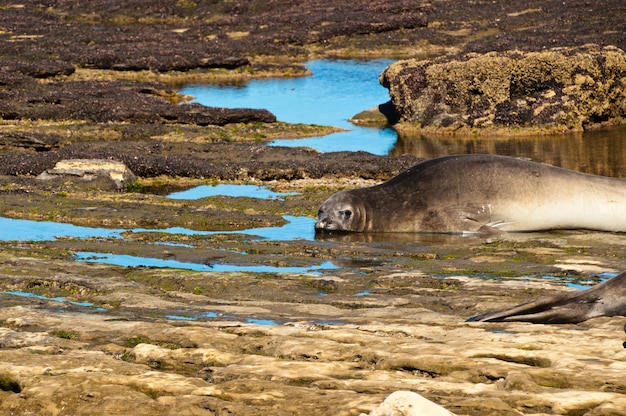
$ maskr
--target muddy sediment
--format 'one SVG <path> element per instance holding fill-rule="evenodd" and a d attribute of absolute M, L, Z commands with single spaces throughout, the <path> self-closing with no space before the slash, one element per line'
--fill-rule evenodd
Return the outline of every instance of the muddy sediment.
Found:
<path fill-rule="evenodd" d="M 190 105 L 174 90 L 187 82 L 244 82 L 253 77 L 306 75 L 302 61 L 318 57 L 415 58 L 514 50 L 529 51 L 594 44 L 626 49 L 626 11 L 622 2 L 555 1 L 387 3 L 371 0 L 352 2 L 208 2 L 166 0 L 157 2 L 28 1 L 0 7 L 0 216 L 119 229 L 119 237 L 0 242 L 0 414 L 252 414 L 357 415 L 370 412 L 395 390 L 412 390 L 460 415 L 626 415 L 624 317 L 598 318 L 576 325 L 489 324 L 464 322 L 469 316 L 565 290 L 578 290 L 626 269 L 626 238 L 623 234 L 570 231 L 493 236 L 488 238 L 429 235 L 382 236 L 344 235 L 282 241 L 229 231 L 283 226 L 291 215 L 313 218 L 320 203 L 335 191 L 384 181 L 419 160 L 411 155 L 377 156 L 362 152 L 321 153 L 310 149 L 266 146 L 273 139 L 323 135 L 334 127 L 283 124 L 262 108 L 231 110 Z M 125 163 L 139 179 L 120 192 L 69 181 L 51 183 L 35 179 L 62 159 L 114 159 Z M 167 199 L 168 192 L 221 181 L 260 184 L 295 195 L 267 200 L 222 196 L 191 201 Z M 76 261 L 77 253 L 107 253 L 205 266 L 202 271 L 139 265 L 127 267 Z M 215 272 L 222 265 L 275 266 L 272 272 Z M 169 227 L 197 230 L 197 234 L 150 231 Z M 280 272 L 289 267 L 312 271 Z"/>

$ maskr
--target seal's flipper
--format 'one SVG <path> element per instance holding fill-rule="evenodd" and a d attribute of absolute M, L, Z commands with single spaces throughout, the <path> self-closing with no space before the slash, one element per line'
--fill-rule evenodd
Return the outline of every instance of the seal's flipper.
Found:
<path fill-rule="evenodd" d="M 571 292 L 549 296 L 515 306 L 511 308 L 486 313 L 469 318 L 467 321 L 504 322 L 519 321 L 537 323 L 578 323 L 594 317 L 605 316 L 626 316 L 626 271 L 621 274 L 591 288 L 580 292 Z"/>
<path fill-rule="evenodd" d="M 555 324 L 564 323 L 576 323 L 581 322 L 589 318 L 589 312 L 594 307 L 596 299 L 591 299 L 586 296 L 581 296 L 581 293 L 566 293 L 541 298 L 536 300 L 521 304 L 507 309 L 490 312 L 469 318 L 468 321 L 498 322 L 505 322 L 518 321 L 536 323 L 551 323 Z"/>

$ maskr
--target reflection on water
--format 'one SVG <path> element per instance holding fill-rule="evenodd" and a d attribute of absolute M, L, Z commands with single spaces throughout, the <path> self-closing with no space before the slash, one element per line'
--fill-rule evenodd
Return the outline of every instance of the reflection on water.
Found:
<path fill-rule="evenodd" d="M 283 216 L 288 223 L 279 227 L 271 227 L 232 231 L 201 231 L 188 229 L 180 227 L 173 227 L 165 229 L 152 229 L 138 228 L 130 230 L 85 227 L 62 223 L 16 219 L 12 219 L 0 217 L 0 241 L 51 241 L 61 238 L 75 238 L 84 239 L 101 237 L 122 239 L 124 235 L 131 238 L 133 233 L 157 232 L 162 233 L 192 235 L 233 234 L 253 235 L 260 239 L 264 239 L 272 241 L 282 241 L 306 239 L 311 241 L 314 237 L 314 219 L 305 217 Z M 304 267 L 280 267 L 268 265 L 207 264 L 188 263 L 176 261 L 117 254 L 88 252 L 78 252 L 74 254 L 78 261 L 103 263 L 129 267 L 139 266 L 175 268 L 199 271 L 230 272 L 287 273 L 306 273 L 319 274 L 320 270 L 335 269 L 339 267 L 330 262 Z"/>
<path fill-rule="evenodd" d="M 615 177 L 626 177 L 626 126 L 609 130 L 551 136 L 501 137 L 429 137 L 421 135 L 399 135 L 396 145 L 391 151 L 391 155 L 411 154 L 421 158 L 430 158 L 456 154 L 474 154 L 479 153 L 528 158 L 532 160 L 587 173 Z"/>
<path fill-rule="evenodd" d="M 367 290 L 354 294 L 353 295 L 353 296 L 358 297 L 362 297 L 370 295 L 370 292 Z"/>
<path fill-rule="evenodd" d="M 315 234 L 315 240 L 320 241 L 328 241 L 345 244 L 360 243 L 401 243 L 403 244 L 412 243 L 429 246 L 433 245 L 452 244 L 463 245 L 480 242 L 493 237 L 488 234 L 483 235 L 474 233 L 470 234 L 434 233 L 409 233 L 397 232 L 389 233 L 373 232 L 351 233 L 339 233 L 319 232 Z"/>
<path fill-rule="evenodd" d="M 299 147 L 307 147 L 315 149 L 321 152 L 352 151 L 366 151 L 373 154 L 380 155 L 387 155 L 397 139 L 396 131 L 390 128 L 367 128 L 354 126 L 351 131 L 335 133 L 327 136 L 297 139 L 291 140 L 277 140 L 269 144 L 276 146 Z"/>
<path fill-rule="evenodd" d="M 70 224 L 45 221 L 36 221 L 32 220 L 16 219 L 0 217 L 0 240 L 5 241 L 51 241 L 61 237 L 70 237 L 83 239 L 95 237 L 112 238 L 119 237 L 122 230 L 77 226 Z"/>
<path fill-rule="evenodd" d="M 379 75 L 393 60 L 372 60 L 368 61 L 350 60 L 314 60 L 306 63 L 307 68 L 312 72 L 311 76 L 291 78 L 261 79 L 254 79 L 242 86 L 208 84 L 202 85 L 190 85 L 180 90 L 180 93 L 195 96 L 195 101 L 207 106 L 261 108 L 267 109 L 276 115 L 278 120 L 293 123 L 303 123 L 327 125 L 349 128 L 354 127 L 347 120 L 364 109 L 376 106 L 389 100 L 388 91 L 377 82 Z"/>
<path fill-rule="evenodd" d="M 275 321 L 270 319 L 268 319 L 247 318 L 246 317 L 245 322 L 253 324 L 268 326 L 273 326 L 279 324 Z"/>
<path fill-rule="evenodd" d="M 279 227 L 269 227 L 244 230 L 227 232 L 212 232 L 215 234 L 251 234 L 267 240 L 276 241 L 299 240 L 313 240 L 315 235 L 314 226 L 316 220 L 311 218 L 291 216 L 286 215 L 282 217 L 289 223 Z"/>

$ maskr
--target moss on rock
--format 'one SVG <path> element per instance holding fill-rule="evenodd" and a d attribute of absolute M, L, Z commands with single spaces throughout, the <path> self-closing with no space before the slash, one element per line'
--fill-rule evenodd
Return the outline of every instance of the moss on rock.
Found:
<path fill-rule="evenodd" d="M 626 115 L 626 55 L 623 50 L 610 46 L 585 45 L 581 47 L 559 48 L 537 52 L 510 51 L 481 54 L 470 53 L 459 59 L 442 58 L 434 60 L 404 60 L 392 65 L 381 74 L 380 81 L 390 92 L 392 102 L 401 116 L 401 127 L 415 127 L 429 132 L 452 133 L 456 132 L 471 133 L 502 131 L 518 132 L 523 129 L 542 133 L 584 130 L 600 124 L 622 123 Z"/>

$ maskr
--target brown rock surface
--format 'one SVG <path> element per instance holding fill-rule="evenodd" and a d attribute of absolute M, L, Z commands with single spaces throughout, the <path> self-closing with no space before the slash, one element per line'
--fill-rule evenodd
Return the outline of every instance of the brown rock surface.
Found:
<path fill-rule="evenodd" d="M 467 315 L 537 293 L 555 290 L 555 286 L 540 278 L 490 280 L 458 275 L 437 279 L 413 269 L 399 271 L 395 266 L 371 268 L 366 278 L 348 268 L 322 276 L 283 274 L 264 278 L 248 273 L 204 273 L 88 264 L 68 260 L 27 257 L 3 254 L 0 330 L 0 414 L 92 414 L 103 409 L 108 414 L 251 414 L 358 415 L 371 412 L 388 396 L 397 390 L 412 391 L 458 415 L 583 414 L 595 415 L 626 415 L 626 349 L 622 348 L 624 317 L 600 318 L 576 325 L 536 325 L 524 323 L 465 323 Z M 22 290 L 47 294 L 34 298 L 19 296 Z M 85 242 L 61 242 L 59 247 L 83 247 Z M 364 285 L 368 279 L 369 296 L 354 296 Z M 352 243 L 351 249 L 372 250 L 374 246 Z M 450 269 L 460 263 L 440 260 Z M 375 258 L 384 258 L 383 251 L 370 253 Z"/>
<path fill-rule="evenodd" d="M 459 60 L 443 58 L 431 61 L 408 60 L 395 63 L 385 70 L 381 77 L 381 83 L 389 89 L 392 103 L 401 117 L 401 122 L 427 132 L 456 133 L 474 133 L 481 130 L 494 131 L 500 129 L 518 133 L 526 129 L 551 132 L 578 131 L 605 123 L 623 123 L 626 116 L 626 53 L 618 48 L 589 45 L 576 48 L 560 48 L 537 52 L 506 51 L 501 53 L 469 54 Z"/>
<path fill-rule="evenodd" d="M 339 325 L 323 325 L 304 322 L 289 325 L 263 326 L 233 322 L 189 323 L 161 320 L 155 322 L 111 319 L 109 314 L 43 311 L 27 307 L 3 308 L 0 317 L 12 329 L 2 328 L 3 349 L 0 353 L 0 376 L 19 385 L 18 389 L 1 393 L 3 414 L 92 414 L 103 409 L 109 414 L 210 414 L 228 409 L 234 413 L 309 414 L 352 415 L 370 411 L 394 390 L 415 390 L 459 415 L 477 414 L 519 415 L 530 413 L 616 415 L 625 414 L 626 394 L 624 380 L 626 353 L 615 335 L 624 319 L 602 320 L 587 328 L 510 324 L 495 330 L 424 310 L 398 312 L 394 307 L 359 314 L 336 311 L 332 318 L 356 322 Z M 142 342 L 131 348 L 128 342 Z"/>
<path fill-rule="evenodd" d="M 126 189 L 131 183 L 137 179 L 134 173 L 127 168 L 123 163 L 115 161 L 98 159 L 73 159 L 59 161 L 53 169 L 49 169 L 38 175 L 36 179 L 40 181 L 52 181 L 58 183 L 63 183 L 70 182 L 78 184 L 110 190 L 115 189 L 119 190 Z"/>

